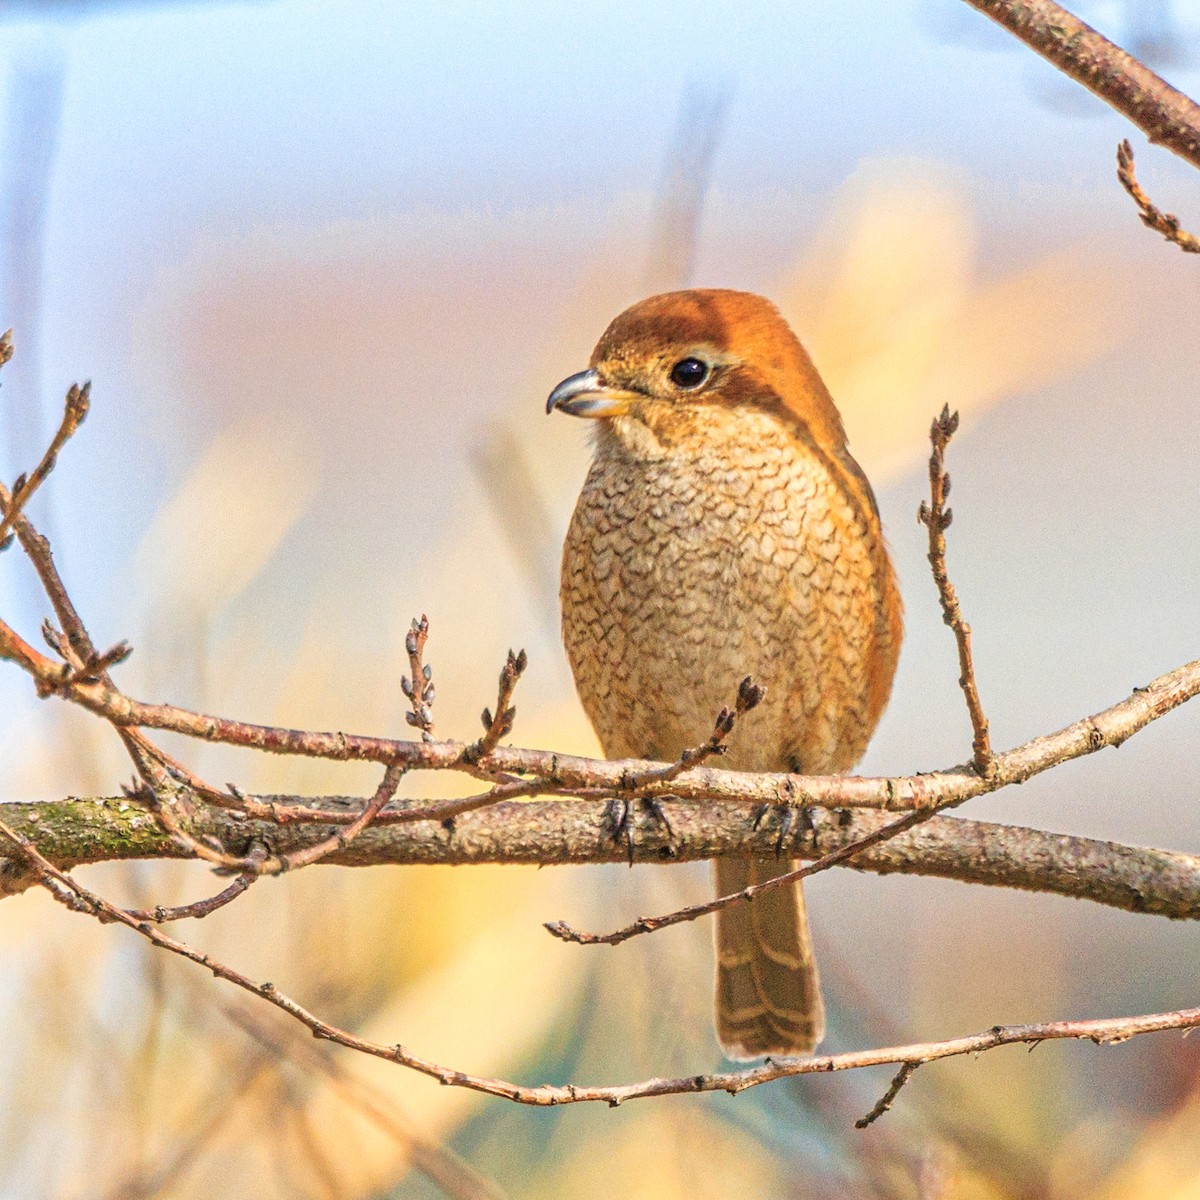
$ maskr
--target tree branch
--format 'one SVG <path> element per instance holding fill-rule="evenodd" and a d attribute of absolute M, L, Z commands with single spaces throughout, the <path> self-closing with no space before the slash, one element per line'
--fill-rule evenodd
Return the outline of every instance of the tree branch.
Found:
<path fill-rule="evenodd" d="M 917 1065 L 947 1057 L 980 1053 L 1003 1045 L 1063 1039 L 1089 1039 L 1101 1046 L 1146 1033 L 1174 1029 L 1189 1029 L 1200 1025 L 1200 1007 L 1138 1016 L 994 1027 L 986 1032 L 940 1041 L 802 1058 L 768 1059 L 762 1065 L 731 1072 L 698 1074 L 672 1079 L 655 1078 L 625 1085 L 606 1086 L 552 1085 L 528 1086 L 501 1079 L 479 1076 L 443 1066 L 410 1050 L 402 1044 L 386 1045 L 368 1040 L 322 1020 L 269 982 L 258 982 L 215 958 L 167 935 L 149 922 L 139 921 L 86 888 L 51 864 L 28 838 L 0 820 L 0 834 L 28 864 L 28 868 L 53 897 L 67 907 L 105 922 L 122 924 L 158 947 L 200 965 L 217 977 L 278 1008 L 309 1029 L 315 1037 L 406 1067 L 444 1084 L 541 1107 L 584 1102 L 603 1102 L 614 1108 L 627 1100 L 718 1091 L 734 1094 L 781 1078 L 898 1063 L 907 1069 L 892 1082 L 896 1091 Z"/>
<path fill-rule="evenodd" d="M 994 20 L 1063 72 L 1077 81 L 1138 126 L 1152 143 L 1163 145 L 1200 169 L 1200 106 L 1140 62 L 1052 0 L 965 0 L 971 6 Z"/>
<path fill-rule="evenodd" d="M 498 747 L 485 759 L 487 771 L 531 775 L 543 784 L 530 793 L 618 796 L 630 777 L 647 777 L 641 792 L 653 797 L 822 808 L 872 808 L 897 812 L 959 802 L 1025 781 L 1060 764 L 1121 743 L 1200 692 L 1200 660 L 1192 661 L 1150 682 L 1116 705 L 994 757 L 991 771 L 983 779 L 966 767 L 892 778 L 739 773 L 698 766 L 654 783 L 653 771 L 670 771 L 674 765 L 636 760 L 609 761 L 513 747 Z M 463 757 L 472 744 L 453 741 L 416 742 L 339 732 L 305 731 L 253 724 L 135 700 L 104 684 L 62 680 L 61 666 L 31 648 L 0 620 L 0 659 L 9 659 L 31 673 L 37 686 L 53 693 L 61 686 L 64 697 L 118 725 L 177 732 L 197 739 L 281 754 L 345 761 L 369 761 L 411 769 L 479 772 Z"/>
<path fill-rule="evenodd" d="M 951 817 L 936 817 L 902 836 L 858 853 L 848 866 L 878 874 L 913 874 L 1078 898 L 1127 911 L 1184 919 L 1200 919 L 1200 856 Z M 322 860 L 340 866 L 473 864 L 558 865 L 624 862 L 624 851 L 603 829 L 604 801 L 561 800 L 502 804 L 461 816 L 449 831 L 438 821 L 389 826 L 374 823 L 355 840 Z M 107 861 L 190 857 L 148 810 L 127 797 L 5 804 L 0 812 L 14 831 L 31 839 L 51 863 L 62 869 Z M 767 857 L 776 853 L 776 831 L 755 828 L 745 805 L 666 803 L 673 829 L 670 839 L 658 822 L 647 819 L 640 828 L 639 853 L 643 862 L 689 862 L 720 856 Z M 320 825 L 252 820 L 237 812 L 199 807 L 192 832 L 251 853 L 256 841 L 268 844 L 274 854 L 287 854 L 322 842 L 327 834 Z M 798 823 L 783 848 L 784 856 L 812 859 L 857 842 L 888 823 L 884 813 L 815 813 L 811 830 Z M 19 857 L 0 853 L 0 895 L 16 893 L 35 883 Z M 306 799 L 306 808 L 324 807 L 331 819 L 362 813 L 361 798 Z M 296 798 L 266 796 L 258 801 L 286 812 Z"/>

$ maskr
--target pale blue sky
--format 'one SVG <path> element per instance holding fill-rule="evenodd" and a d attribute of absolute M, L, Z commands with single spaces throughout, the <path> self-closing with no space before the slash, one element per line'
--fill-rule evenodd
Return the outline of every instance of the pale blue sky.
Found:
<path fill-rule="evenodd" d="M 233 229 L 284 214 L 353 214 L 421 205 L 502 207 L 639 187 L 656 175 L 681 92 L 688 81 L 716 79 L 733 88 L 734 100 L 714 179 L 728 188 L 832 184 L 863 158 L 884 153 L 940 156 L 990 173 L 1055 171 L 1066 179 L 1089 175 L 1120 129 L 1116 116 L 1072 122 L 1032 99 L 1056 91 L 1057 79 L 957 0 L 871 3 L 618 3 L 573 6 L 546 3 L 403 5 L 288 3 L 115 8 L 82 21 L 7 25 L 0 72 L 10 77 L 15 59 L 61 54 L 67 75 L 61 154 L 52 210 L 53 251 L 73 254 L 102 232 L 172 238 L 212 221 Z"/>
<path fill-rule="evenodd" d="M 4 24 L 0 78 L 10 82 L 36 62 L 60 62 L 66 79 L 59 149 L 50 190 L 47 227 L 44 382 L 51 393 L 84 369 L 101 379 L 125 351 L 121 312 L 157 269 L 187 254 L 196 240 L 238 236 L 273 223 L 311 225 L 421 209 L 506 211 L 654 188 L 684 88 L 711 80 L 733 96 L 712 176 L 716 188 L 732 196 L 775 187 L 823 192 L 839 184 L 863 159 L 898 155 L 947 161 L 980 180 L 1049 182 L 1110 193 L 1112 147 L 1127 127 L 957 0 L 731 3 L 559 3 L 396 5 L 297 1 L 241 5 L 97 6 L 99 16 Z M 1117 34 L 1130 30 L 1121 5 L 1096 3 L 1084 10 Z M 1186 169 L 1157 154 L 1157 176 L 1189 187 Z M 1184 30 L 1194 3 L 1175 4 Z"/>

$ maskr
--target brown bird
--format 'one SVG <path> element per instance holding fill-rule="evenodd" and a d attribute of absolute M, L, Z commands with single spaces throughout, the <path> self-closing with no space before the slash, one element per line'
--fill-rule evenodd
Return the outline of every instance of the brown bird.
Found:
<path fill-rule="evenodd" d="M 726 761 L 734 769 L 825 774 L 846 771 L 860 759 L 889 697 L 902 635 L 901 604 L 872 489 L 848 450 L 840 415 L 806 352 L 773 305 L 759 296 L 728 290 L 689 290 L 650 297 L 619 315 L 600 338 L 588 369 L 564 380 L 551 394 L 546 408 L 596 420 L 594 457 L 572 518 L 564 548 L 561 579 L 563 636 L 581 700 L 608 757 L 671 760 L 705 739 L 717 714 L 747 674 L 766 687 L 765 699 L 732 731 Z M 733 1058 L 810 1053 L 824 1035 L 824 1010 L 802 892 L 797 884 L 721 910 L 717 916 L 716 1030 L 721 1046 Z M 714 863 L 718 894 L 732 893 L 790 869 L 776 860 L 724 858 Z"/>

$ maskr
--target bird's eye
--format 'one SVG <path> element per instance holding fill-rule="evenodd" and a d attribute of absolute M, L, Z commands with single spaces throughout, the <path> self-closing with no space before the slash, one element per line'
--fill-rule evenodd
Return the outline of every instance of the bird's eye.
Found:
<path fill-rule="evenodd" d="M 686 389 L 693 389 L 700 386 L 708 378 L 709 368 L 707 364 L 698 358 L 689 356 L 678 361 L 672 368 L 670 376 L 671 380 L 676 386 Z"/>

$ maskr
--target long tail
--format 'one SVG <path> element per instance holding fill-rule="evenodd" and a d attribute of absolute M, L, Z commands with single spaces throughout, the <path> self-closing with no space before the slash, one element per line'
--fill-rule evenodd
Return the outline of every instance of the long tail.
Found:
<path fill-rule="evenodd" d="M 801 1055 L 810 1053 L 824 1036 L 824 1008 L 803 895 L 799 882 L 767 892 L 751 901 L 730 906 L 717 912 L 716 1031 L 722 1049 L 732 1059 L 751 1059 L 769 1055 Z M 729 858 L 715 860 L 717 894 L 729 894 L 789 871 L 793 864 Z"/>

